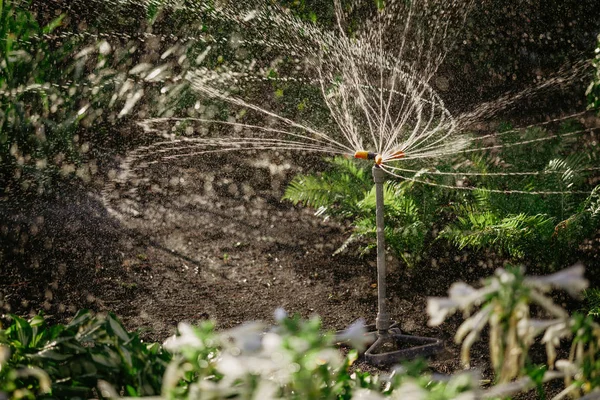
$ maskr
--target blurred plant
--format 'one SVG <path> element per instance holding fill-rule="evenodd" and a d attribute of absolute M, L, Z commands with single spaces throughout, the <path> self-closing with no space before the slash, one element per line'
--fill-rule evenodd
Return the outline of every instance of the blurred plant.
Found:
<path fill-rule="evenodd" d="M 15 369 L 9 364 L 11 353 L 9 347 L 1 343 L 6 343 L 5 333 L 0 330 L 0 399 L 34 399 L 37 397 L 51 392 L 51 382 L 49 376 L 42 369 L 34 367 Z"/>
<path fill-rule="evenodd" d="M 586 91 L 589 108 L 598 110 L 600 113 L 600 35 L 598 35 L 597 42 L 597 46 L 595 50 L 595 56 L 592 61 L 592 65 L 594 69 L 594 76 L 591 82 Z"/>
<path fill-rule="evenodd" d="M 119 128 L 133 112 L 138 112 L 142 115 L 172 115 L 173 109 L 193 109 L 196 99 L 189 90 L 184 76 L 195 64 L 187 59 L 198 49 L 188 45 L 154 40 L 141 40 L 143 36 L 123 35 L 131 39 L 123 44 L 116 39 L 96 40 L 94 35 L 79 34 L 60 29 L 65 20 L 76 19 L 77 15 L 62 15 L 44 27 L 40 26 L 29 8 L 30 1 L 3 0 L 0 10 L 0 45 L 5 56 L 0 65 L 0 187 L 3 193 L 18 190 L 42 192 L 47 184 L 56 177 L 75 175 L 87 182 L 96 173 L 98 166 L 95 157 L 104 157 L 107 150 L 118 150 L 129 140 Z M 140 49 L 161 55 L 157 62 L 137 53 Z M 111 28 L 118 30 L 119 20 L 113 20 Z M 136 59 L 141 61 L 137 65 L 133 64 Z"/>
<path fill-rule="evenodd" d="M 356 359 L 357 351 L 352 351 L 344 358 L 339 351 L 333 347 L 333 335 L 322 335 L 320 321 L 316 318 L 306 321 L 296 318 L 281 317 L 279 327 L 267 333 L 262 323 L 249 323 L 219 334 L 213 331 L 214 326 L 207 322 L 195 328 L 185 324 L 179 324 L 179 334 L 165 342 L 165 347 L 174 352 L 175 357 L 166 374 L 163 395 L 173 397 L 197 398 L 200 394 L 208 398 L 252 397 L 265 398 L 337 399 L 339 395 L 351 389 L 355 384 L 348 372 L 348 366 Z M 360 330 L 359 335 L 365 334 Z M 181 379 L 185 382 L 182 386 Z"/>
<path fill-rule="evenodd" d="M 221 333 L 215 333 L 213 323 L 207 322 L 195 327 L 183 323 L 179 325 L 178 334 L 165 342 L 165 346 L 176 354 L 164 378 L 163 396 L 170 398 L 208 398 L 215 399 L 238 398 L 283 399 L 405 399 L 454 399 L 478 386 L 470 374 L 439 380 L 424 372 L 425 364 L 418 361 L 393 370 L 389 375 L 374 375 L 358 370 L 350 372 L 349 368 L 357 358 L 359 350 L 363 350 L 367 339 L 364 325 L 360 320 L 348 328 L 338 339 L 357 346 L 357 350 L 350 350 L 345 357 L 334 345 L 336 338 L 331 334 L 323 334 L 319 318 L 303 320 L 296 316 L 290 318 L 281 310 L 275 314 L 279 324 L 269 331 L 262 323 L 248 323 Z"/>
<path fill-rule="evenodd" d="M 15 315 L 11 315 L 12 323 L 0 336 L 0 349 L 10 354 L 4 363 L 8 368 L 7 372 L 0 370 L 2 374 L 6 373 L 13 383 L 12 387 L 25 388 L 31 393 L 48 392 L 54 397 L 65 398 L 85 398 L 90 396 L 100 380 L 106 381 L 118 391 L 130 396 L 135 396 L 156 394 L 160 392 L 162 377 L 171 358 L 158 344 L 146 345 L 136 334 L 127 332 L 113 313 L 103 317 L 94 317 L 88 310 L 81 310 L 68 325 L 47 325 L 43 316 L 37 316 L 28 321 Z"/>
<path fill-rule="evenodd" d="M 600 321 L 600 288 L 588 288 L 584 293 L 584 297 L 586 301 L 586 313 L 594 318 L 598 321 Z"/>
<path fill-rule="evenodd" d="M 68 52 L 68 44 L 56 51 L 52 51 L 48 43 L 37 39 L 43 35 L 53 32 L 61 23 L 64 16 L 59 17 L 46 26 L 39 26 L 32 13 L 22 6 L 28 3 L 11 0 L 2 2 L 0 9 L 0 45 L 2 49 L 3 58 L 0 64 L 0 148 L 0 187 L 4 187 L 13 178 L 19 179 L 25 173 L 31 173 L 36 181 L 44 178 L 37 171 L 45 169 L 55 156 L 62 160 L 72 158 L 74 151 L 72 126 L 80 117 L 73 114 L 73 120 L 60 124 L 53 124 L 52 131 L 45 130 L 54 114 L 61 110 L 66 99 L 55 86 L 48 84 Z"/>
<path fill-rule="evenodd" d="M 492 389 L 499 394 L 512 387 L 521 390 L 532 382 L 537 386 L 547 379 L 564 378 L 566 388 L 557 398 L 578 390 L 587 393 L 598 388 L 600 384 L 598 359 L 600 340 L 600 326 L 590 317 L 584 317 L 577 314 L 571 317 L 546 294 L 553 289 L 563 289 L 573 296 L 579 296 L 588 285 L 582 265 L 577 265 L 545 277 L 525 277 L 521 269 L 513 268 L 508 270 L 498 269 L 494 277 L 487 279 L 480 290 L 461 282 L 453 284 L 450 289 L 448 298 L 429 298 L 427 309 L 431 326 L 437 326 L 457 310 L 463 311 L 466 319 L 456 332 L 455 339 L 458 343 L 462 342 L 461 359 L 467 368 L 470 363 L 469 350 L 486 325 L 490 325 L 489 344 L 491 361 L 500 387 Z M 544 373 L 527 371 L 528 352 L 535 339 L 542 333 L 548 359 L 548 366 L 552 371 L 555 367 L 561 372 L 549 371 Z M 568 360 L 556 360 L 556 349 L 560 344 L 560 340 L 574 336 Z M 530 308 L 533 303 L 552 319 L 539 320 L 531 317 Z M 527 379 L 509 384 L 514 378 L 521 378 L 528 375 Z M 479 311 L 471 315 L 474 307 L 480 307 Z"/>
<path fill-rule="evenodd" d="M 557 361 L 556 366 L 566 372 L 565 381 L 566 388 L 563 392 L 577 398 L 582 394 L 586 394 L 600 388 L 600 325 L 594 321 L 592 317 L 576 314 L 570 320 L 568 326 L 570 329 L 569 336 L 573 335 L 573 339 L 568 360 L 561 360 Z"/>

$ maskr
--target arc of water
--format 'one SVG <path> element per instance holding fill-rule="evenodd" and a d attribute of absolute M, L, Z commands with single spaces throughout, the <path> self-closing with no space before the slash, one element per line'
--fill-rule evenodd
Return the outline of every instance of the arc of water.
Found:
<path fill-rule="evenodd" d="M 509 172 L 450 172 L 434 170 L 421 169 L 419 170 L 403 168 L 386 164 L 385 165 L 386 168 L 393 171 L 397 171 L 406 172 L 423 175 L 457 176 L 525 176 L 549 175 L 558 174 L 564 174 L 565 170 L 549 170 L 533 171 L 517 172 L 519 171 Z M 587 168 L 569 169 L 572 172 L 581 172 L 600 171 L 600 167 L 585 167 Z"/>
<path fill-rule="evenodd" d="M 581 130 L 560 134 L 551 134 L 540 138 L 530 139 L 512 143 L 505 143 L 477 148 L 463 149 L 459 149 L 447 151 L 436 151 L 439 149 L 448 149 L 444 146 L 440 146 L 436 148 L 423 149 L 423 152 L 415 152 L 407 154 L 405 158 L 406 160 L 439 157 L 454 155 L 461 153 L 467 153 L 478 152 L 487 150 L 502 149 L 529 144 L 544 142 L 559 137 L 563 138 L 578 135 L 595 131 L 598 128 L 587 128 Z"/>
<path fill-rule="evenodd" d="M 332 101 L 326 93 L 325 82 L 323 78 L 321 69 L 319 68 L 318 72 L 320 77 L 319 81 L 322 95 L 325 102 L 332 116 L 338 125 L 342 133 L 348 141 L 352 144 L 354 149 L 362 148 L 362 144 L 360 141 L 360 137 L 356 131 L 350 113 L 343 113 L 336 108 L 332 103 Z M 342 96 L 342 102 L 346 105 L 347 99 L 343 91 L 340 87 L 340 93 Z M 343 110 L 346 107 L 342 107 Z"/>
<path fill-rule="evenodd" d="M 314 129 L 298 123 L 255 105 L 233 96 L 228 96 L 221 93 L 214 89 L 204 85 L 201 80 L 192 77 L 192 83 L 195 89 L 208 95 L 211 97 L 218 98 L 227 102 L 248 108 L 277 119 L 292 127 L 298 128 L 315 135 L 338 148 L 343 149 L 348 153 L 353 153 L 353 149 L 333 139 L 327 135 Z"/>
<path fill-rule="evenodd" d="M 397 173 L 390 169 L 389 166 L 382 165 L 381 168 L 392 176 L 408 181 L 430 186 L 453 190 L 474 191 L 478 191 L 501 194 L 515 194 L 538 195 L 563 195 L 567 194 L 590 195 L 591 191 L 534 191 L 503 189 L 495 189 L 461 186 L 457 186 L 435 183 L 413 177 L 404 176 Z"/>
<path fill-rule="evenodd" d="M 189 117 L 184 118 L 170 117 L 165 117 L 161 118 L 154 118 L 145 120 L 139 124 L 146 129 L 151 130 L 148 126 L 149 124 L 173 121 L 176 122 L 197 122 L 203 124 L 213 124 L 229 126 L 254 130 L 278 134 L 282 134 L 290 136 L 310 142 L 316 146 L 318 145 L 332 150 L 336 148 L 331 146 L 331 144 L 321 138 L 316 138 L 292 132 L 285 130 L 256 125 L 235 122 Z M 188 138 L 187 140 L 206 140 L 203 138 Z M 264 140 L 261 138 L 246 138 L 249 140 Z M 238 140 L 238 138 L 233 137 L 232 138 L 228 138 L 225 140 Z M 222 141 L 225 139 L 213 139 L 214 140 L 218 140 Z M 276 139 L 263 139 L 265 140 L 274 140 Z M 296 143 L 301 144 L 301 142 L 297 142 Z"/>
<path fill-rule="evenodd" d="M 163 156 L 163 159 L 170 159 L 186 157 L 197 153 L 189 153 L 181 154 L 181 150 L 186 150 L 202 148 L 202 146 L 241 149 L 245 147 L 251 147 L 256 148 L 276 150 L 279 149 L 289 149 L 293 148 L 299 150 L 325 152 L 329 154 L 347 154 L 335 149 L 315 145 L 311 146 L 305 144 L 292 141 L 278 140 L 228 140 L 226 145 L 222 142 L 214 141 L 216 142 L 197 140 L 181 140 L 166 142 L 162 142 L 153 147 L 153 154 L 156 155 L 177 151 L 177 155 Z"/>

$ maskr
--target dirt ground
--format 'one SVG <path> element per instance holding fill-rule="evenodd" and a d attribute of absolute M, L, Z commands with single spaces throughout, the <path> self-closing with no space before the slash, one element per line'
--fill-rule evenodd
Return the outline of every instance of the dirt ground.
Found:
<path fill-rule="evenodd" d="M 174 332 L 178 322 L 214 319 L 221 330 L 251 320 L 273 321 L 273 311 L 279 307 L 306 317 L 318 313 L 326 330 L 343 329 L 360 317 L 373 324 L 377 310 L 375 255 L 360 257 L 354 253 L 332 255 L 349 235 L 350 227 L 315 216 L 313 211 L 280 201 L 286 182 L 310 163 L 300 157 L 290 158 L 286 155 L 242 155 L 238 154 L 176 160 L 168 163 L 146 164 L 119 183 L 108 184 L 101 179 L 89 185 L 67 184 L 35 201 L 4 200 L 0 205 L 0 238 L 2 242 L 0 281 L 0 304 L 3 313 L 32 314 L 42 310 L 55 321 L 65 321 L 79 308 L 116 312 L 129 329 L 139 329 L 147 340 L 162 341 Z M 425 269 L 408 269 L 393 259 L 389 259 L 388 292 L 390 313 L 406 334 L 442 338 L 447 349 L 430 362 L 435 372 L 448 373 L 460 370 L 459 348 L 451 338 L 462 320 L 455 315 L 438 328 L 427 327 L 426 300 L 427 296 L 443 296 L 454 281 L 476 282 L 482 277 L 491 275 L 496 265 L 482 262 L 469 254 L 455 255 L 443 252 Z M 473 365 L 489 375 L 486 344 L 482 342 L 473 348 Z"/>

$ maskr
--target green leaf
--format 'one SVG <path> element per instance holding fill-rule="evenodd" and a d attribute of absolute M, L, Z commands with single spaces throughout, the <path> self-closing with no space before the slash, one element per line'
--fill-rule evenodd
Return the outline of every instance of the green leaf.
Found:
<path fill-rule="evenodd" d="M 135 397 L 140 396 L 140 394 L 135 388 L 130 385 L 126 385 L 126 390 L 129 396 L 131 397 Z"/>
<path fill-rule="evenodd" d="M 77 312 L 77 313 L 69 323 L 67 326 L 69 328 L 78 328 L 92 319 L 92 316 L 90 311 L 86 309 L 82 309 Z"/>
<path fill-rule="evenodd" d="M 30 356 L 33 358 L 42 358 L 51 360 L 56 361 L 63 361 L 71 358 L 73 356 L 69 354 L 64 354 L 59 351 L 61 350 L 57 350 L 53 347 L 50 347 L 50 348 L 42 350 Z"/>
<path fill-rule="evenodd" d="M 91 356 L 92 360 L 96 363 L 105 367 L 112 369 L 118 368 L 119 366 L 119 362 L 113 357 L 110 356 L 113 355 L 112 351 L 106 351 L 103 353 L 92 353 Z"/>
<path fill-rule="evenodd" d="M 27 348 L 30 346 L 33 335 L 33 331 L 29 323 L 24 319 L 18 316 L 14 315 L 9 315 L 13 320 L 13 324 L 10 328 L 14 328 L 19 342 L 22 347 Z"/>
<path fill-rule="evenodd" d="M 129 335 L 126 331 L 113 313 L 109 313 L 107 317 L 107 319 L 111 328 L 116 335 L 124 342 L 128 342 L 130 340 L 130 336 Z"/>
<path fill-rule="evenodd" d="M 43 28 L 43 34 L 47 34 L 52 32 L 61 25 L 63 20 L 66 16 L 66 14 L 61 14 L 60 16 L 56 18 Z"/>
<path fill-rule="evenodd" d="M 131 351 L 125 346 L 119 346 L 119 351 L 124 362 L 128 368 L 132 368 L 133 366 L 133 361 Z"/>

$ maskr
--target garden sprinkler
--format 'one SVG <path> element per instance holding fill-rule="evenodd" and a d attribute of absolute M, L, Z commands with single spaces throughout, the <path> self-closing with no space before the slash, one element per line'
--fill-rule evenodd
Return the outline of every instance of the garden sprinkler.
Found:
<path fill-rule="evenodd" d="M 356 151 L 355 158 L 374 160 L 375 164 L 372 169 L 372 173 L 376 189 L 376 223 L 377 245 L 377 277 L 378 299 L 378 311 L 374 332 L 368 332 L 377 339 L 365 352 L 366 361 L 377 366 L 383 366 L 399 362 L 401 360 L 412 359 L 420 356 L 427 357 L 439 352 L 443 347 L 442 341 L 438 339 L 408 335 L 402 334 L 397 324 L 393 324 L 387 310 L 386 283 L 386 265 L 384 219 L 384 199 L 383 186 L 385 173 L 381 167 L 383 156 L 376 153 L 364 151 Z M 405 154 L 401 151 L 397 151 L 385 159 L 392 160 L 401 159 Z M 373 326 L 367 328 L 372 331 Z"/>

